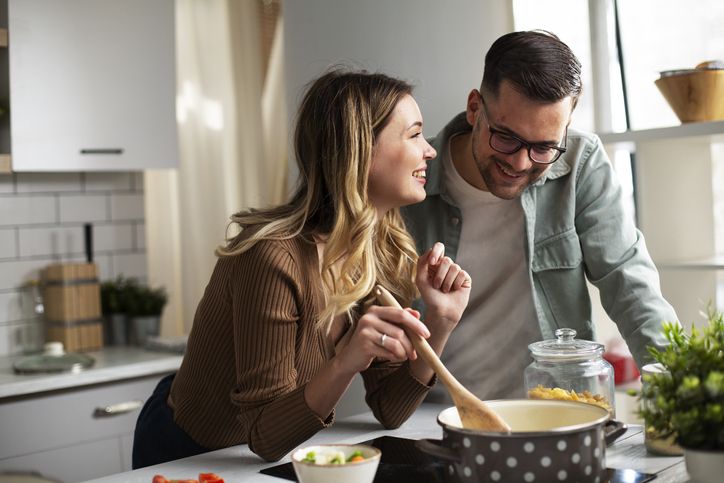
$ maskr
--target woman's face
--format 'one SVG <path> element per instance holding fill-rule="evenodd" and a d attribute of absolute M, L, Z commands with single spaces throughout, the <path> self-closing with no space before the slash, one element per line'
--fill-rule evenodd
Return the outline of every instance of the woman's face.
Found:
<path fill-rule="evenodd" d="M 422 116 L 415 100 L 410 95 L 406 95 L 397 104 L 388 123 L 380 133 L 373 149 L 372 161 L 368 178 L 368 198 L 380 215 L 392 209 L 424 200 L 426 194 L 424 189 L 427 165 L 426 161 L 435 157 L 436 152 L 425 139 L 422 133 Z"/>

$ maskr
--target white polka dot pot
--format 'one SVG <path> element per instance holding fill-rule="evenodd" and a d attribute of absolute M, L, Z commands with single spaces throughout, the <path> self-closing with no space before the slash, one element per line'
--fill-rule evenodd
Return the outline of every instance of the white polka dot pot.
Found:
<path fill-rule="evenodd" d="M 610 416 L 605 409 L 585 403 L 548 400 L 512 400 L 487 401 L 488 405 L 499 414 L 512 428 L 512 433 L 485 432 L 463 428 L 455 406 L 439 413 L 438 422 L 443 428 L 443 440 L 418 440 L 418 448 L 440 460 L 447 466 L 446 482 L 509 482 L 513 481 L 530 482 L 591 482 L 604 481 L 606 444 L 604 427 Z"/>

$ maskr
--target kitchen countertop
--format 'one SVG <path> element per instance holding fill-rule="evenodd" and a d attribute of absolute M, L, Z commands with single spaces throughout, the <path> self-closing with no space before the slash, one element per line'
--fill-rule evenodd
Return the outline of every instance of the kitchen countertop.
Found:
<path fill-rule="evenodd" d="M 228 482 L 269 483 L 282 483 L 287 480 L 260 474 L 259 470 L 290 461 L 290 454 L 279 462 L 271 463 L 265 462 L 251 452 L 246 444 L 232 447 L 137 470 L 93 480 L 94 483 L 150 483 L 154 475 L 161 474 L 169 478 L 197 478 L 200 472 L 215 472 Z M 355 443 L 383 436 L 394 436 L 412 439 L 431 438 L 441 439 L 442 430 L 436 421 L 437 415 L 445 406 L 424 403 L 406 423 L 396 430 L 384 430 L 369 412 L 340 420 L 331 427 L 318 433 L 303 445 L 330 443 Z M 633 469 L 646 473 L 656 474 L 656 483 L 687 482 L 688 477 L 682 457 L 661 457 L 648 455 L 644 446 L 643 429 L 640 425 L 631 425 L 626 433 L 607 449 L 606 456 L 607 468 Z"/>
<path fill-rule="evenodd" d="M 86 353 L 95 359 L 94 366 L 77 373 L 21 374 L 15 374 L 11 365 L 24 355 L 0 357 L 0 399 L 12 397 L 32 395 L 43 392 L 122 380 L 172 372 L 178 369 L 183 356 L 175 353 L 151 351 L 136 347 L 108 347 L 98 351 Z"/>

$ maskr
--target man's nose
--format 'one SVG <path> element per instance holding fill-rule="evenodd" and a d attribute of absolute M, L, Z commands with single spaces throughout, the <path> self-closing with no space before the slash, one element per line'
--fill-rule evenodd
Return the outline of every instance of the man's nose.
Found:
<path fill-rule="evenodd" d="M 532 167 L 533 162 L 530 158 L 527 150 L 525 146 L 523 146 L 516 152 L 508 156 L 508 161 L 511 166 L 515 171 L 520 172 L 526 171 Z"/>

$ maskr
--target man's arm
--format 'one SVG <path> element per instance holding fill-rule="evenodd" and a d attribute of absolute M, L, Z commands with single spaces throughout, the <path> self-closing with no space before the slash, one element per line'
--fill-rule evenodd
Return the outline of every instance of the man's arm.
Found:
<path fill-rule="evenodd" d="M 595 145 L 590 151 L 590 155 L 581 162 L 576 173 L 577 179 L 575 225 L 581 244 L 588 279 L 599 289 L 603 307 L 611 319 L 616 323 L 639 367 L 651 360 L 645 347 L 650 344 L 661 348 L 667 344 L 662 331 L 662 324 L 667 321 L 678 321 L 674 308 L 662 297 L 658 272 L 648 252 L 642 233 L 636 228 L 630 215 L 625 211 L 622 190 L 599 139 L 595 137 Z"/>

